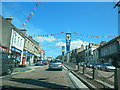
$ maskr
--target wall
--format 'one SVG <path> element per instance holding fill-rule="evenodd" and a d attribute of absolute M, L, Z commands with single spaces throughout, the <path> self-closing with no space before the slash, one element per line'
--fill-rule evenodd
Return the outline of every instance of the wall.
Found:
<path fill-rule="evenodd" d="M 11 23 L 7 21 L 3 18 L 0 16 L 2 19 L 2 28 L 0 28 L 0 30 L 2 33 L 2 38 L 0 38 L 0 40 L 1 42 L 2 40 L 1 45 L 9 48 L 10 46 L 10 42 L 12 30 L 13 27 Z M 2 29 L 2 30 L 1 31 L 1 29 Z"/>

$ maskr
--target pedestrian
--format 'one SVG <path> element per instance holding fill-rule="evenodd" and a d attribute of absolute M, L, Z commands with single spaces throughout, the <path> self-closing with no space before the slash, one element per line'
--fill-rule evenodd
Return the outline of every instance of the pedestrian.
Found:
<path fill-rule="evenodd" d="M 16 58 L 16 66 L 19 66 L 20 62 L 20 57 L 18 55 Z"/>
<path fill-rule="evenodd" d="M 8 58 L 11 58 L 10 55 L 11 54 L 8 54 Z"/>

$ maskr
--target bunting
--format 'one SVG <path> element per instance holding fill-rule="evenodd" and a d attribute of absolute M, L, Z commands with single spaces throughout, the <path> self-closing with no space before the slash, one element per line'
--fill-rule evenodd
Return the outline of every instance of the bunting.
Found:
<path fill-rule="evenodd" d="M 78 34 L 75 32 L 71 33 L 74 34 L 78 36 L 88 37 L 93 38 L 114 38 L 118 36 L 100 36 L 90 35 Z"/>
<path fill-rule="evenodd" d="M 40 4 L 40 1 L 38 1 L 34 7 L 32 12 L 30 14 L 22 25 L 23 26 L 25 26 L 29 21 L 34 14 L 35 10 L 37 9 L 39 4 Z"/>
<path fill-rule="evenodd" d="M 102 36 L 90 35 L 78 34 L 75 32 L 71 33 L 72 34 L 76 34 L 74 35 L 79 37 L 80 36 L 84 37 L 97 38 L 114 38 L 118 36 Z M 25 36 L 40 37 L 45 37 L 56 36 L 62 34 L 66 33 L 65 34 L 67 33 L 65 32 L 61 32 L 59 33 L 54 34 L 42 35 L 31 35 L 25 34 Z M 25 22 L 24 24 L 26 24 Z"/>
<path fill-rule="evenodd" d="M 47 37 L 59 35 L 64 33 L 66 32 L 62 32 L 55 34 L 43 35 L 31 35 L 25 34 L 25 36 L 29 36 L 36 37 Z"/>

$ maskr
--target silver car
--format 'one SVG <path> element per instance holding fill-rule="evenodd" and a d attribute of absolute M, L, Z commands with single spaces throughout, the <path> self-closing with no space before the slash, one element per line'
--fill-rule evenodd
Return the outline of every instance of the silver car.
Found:
<path fill-rule="evenodd" d="M 108 63 L 104 63 L 103 65 L 102 63 L 101 70 L 110 71 L 114 71 L 116 68 L 112 65 Z"/>
<path fill-rule="evenodd" d="M 49 64 L 49 69 L 51 69 L 62 70 L 63 66 L 61 60 L 52 60 Z"/>

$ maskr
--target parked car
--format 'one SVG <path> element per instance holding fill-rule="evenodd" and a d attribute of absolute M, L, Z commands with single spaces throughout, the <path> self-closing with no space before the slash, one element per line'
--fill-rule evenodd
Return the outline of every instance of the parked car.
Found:
<path fill-rule="evenodd" d="M 48 64 L 48 61 L 47 60 L 43 60 L 43 64 L 46 65 Z"/>
<path fill-rule="evenodd" d="M 37 60 L 35 64 L 35 66 L 40 66 L 44 65 L 43 60 Z"/>
<path fill-rule="evenodd" d="M 87 65 L 86 66 L 91 68 L 96 64 L 94 63 L 87 63 Z"/>
<path fill-rule="evenodd" d="M 55 69 L 62 70 L 63 66 L 61 60 L 59 60 L 55 59 L 57 60 L 52 60 L 49 64 L 49 69 Z"/>
<path fill-rule="evenodd" d="M 79 64 L 80 66 L 87 65 L 87 63 L 85 62 L 80 62 Z"/>
<path fill-rule="evenodd" d="M 99 68 L 103 65 L 101 64 L 96 64 L 97 69 L 101 69 Z"/>
<path fill-rule="evenodd" d="M 5 74 L 9 75 L 12 74 L 13 71 L 15 66 L 15 62 L 13 58 L 12 58 L 10 53 L 4 52 L 0 52 L 0 66 L 1 70 L 0 71 L 0 75 L 7 75 Z"/>
<path fill-rule="evenodd" d="M 108 63 L 106 63 L 102 65 L 101 69 L 107 71 L 114 71 L 116 68 L 112 65 Z"/>

